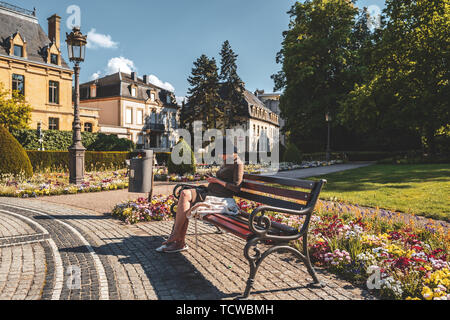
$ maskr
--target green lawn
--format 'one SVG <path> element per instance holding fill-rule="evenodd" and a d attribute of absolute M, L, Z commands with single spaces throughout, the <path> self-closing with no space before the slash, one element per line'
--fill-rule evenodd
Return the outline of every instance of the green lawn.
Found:
<path fill-rule="evenodd" d="M 426 217 L 450 221 L 450 164 L 429 165 L 376 165 L 313 178 L 311 179 L 327 179 L 328 183 L 320 197 L 325 200 L 336 197 L 338 200 L 360 205 L 379 208 L 425 216 Z"/>

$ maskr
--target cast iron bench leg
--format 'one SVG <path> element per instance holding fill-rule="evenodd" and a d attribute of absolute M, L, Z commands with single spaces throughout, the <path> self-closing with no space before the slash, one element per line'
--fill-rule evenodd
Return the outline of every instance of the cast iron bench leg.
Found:
<path fill-rule="evenodd" d="M 305 260 L 305 264 L 309 273 L 313 279 L 313 284 L 312 282 L 311 286 L 317 288 L 322 288 L 326 286 L 318 279 L 318 278 L 314 268 L 311 262 L 309 253 L 308 244 L 308 234 L 306 233 L 303 238 L 303 249 Z"/>

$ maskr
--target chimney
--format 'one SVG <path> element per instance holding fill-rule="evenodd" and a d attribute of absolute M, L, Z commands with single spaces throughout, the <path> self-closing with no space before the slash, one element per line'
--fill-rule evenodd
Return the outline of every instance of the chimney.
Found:
<path fill-rule="evenodd" d="M 55 43 L 57 48 L 60 49 L 60 40 L 61 42 L 60 33 L 60 25 L 61 19 L 62 18 L 55 14 L 49 18 L 48 19 L 48 36 L 50 40 L 54 43 Z"/>
<path fill-rule="evenodd" d="M 133 81 L 137 81 L 137 73 L 136 72 L 132 72 L 131 74 L 131 78 Z"/>
<path fill-rule="evenodd" d="M 145 84 L 149 84 L 149 79 L 148 75 L 144 75 L 143 77 L 143 81 Z"/>

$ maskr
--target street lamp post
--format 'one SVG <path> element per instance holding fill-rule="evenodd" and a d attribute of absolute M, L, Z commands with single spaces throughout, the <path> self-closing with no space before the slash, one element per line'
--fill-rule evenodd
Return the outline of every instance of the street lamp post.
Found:
<path fill-rule="evenodd" d="M 326 114 L 326 121 L 328 125 L 328 132 L 327 145 L 326 156 L 326 160 L 328 163 L 331 159 L 331 149 L 330 145 L 331 135 L 331 124 L 332 118 L 328 111 Z"/>
<path fill-rule="evenodd" d="M 75 83 L 74 119 L 73 126 L 73 139 L 72 144 L 69 148 L 70 159 L 69 164 L 70 178 L 69 183 L 78 185 L 81 184 L 84 178 L 85 168 L 85 149 L 82 144 L 80 114 L 79 110 L 80 98 L 79 78 L 80 68 L 79 64 L 85 60 L 85 49 L 87 42 L 87 36 L 85 36 L 80 32 L 80 28 L 74 27 L 72 32 L 67 35 L 66 41 L 68 49 L 69 60 L 75 63 L 74 69 Z"/>

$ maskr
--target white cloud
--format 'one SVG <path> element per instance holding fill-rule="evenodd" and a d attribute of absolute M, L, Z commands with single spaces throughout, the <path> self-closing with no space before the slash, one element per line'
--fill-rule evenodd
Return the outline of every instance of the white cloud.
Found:
<path fill-rule="evenodd" d="M 93 28 L 88 32 L 87 37 L 87 48 L 91 49 L 104 48 L 113 49 L 117 48 L 119 43 L 113 41 L 111 36 L 102 34 L 96 32 L 96 29 Z"/>
<path fill-rule="evenodd" d="M 91 80 L 95 80 L 99 79 L 101 75 L 101 71 L 97 71 L 97 72 L 91 75 Z"/>
<path fill-rule="evenodd" d="M 156 86 L 157 86 L 168 91 L 173 92 L 175 91 L 175 89 L 170 83 L 161 81 L 159 78 L 154 75 L 150 75 L 149 78 L 149 82 Z"/>
<path fill-rule="evenodd" d="M 107 66 L 104 71 L 104 75 L 108 75 L 120 72 L 131 74 L 131 72 L 138 71 L 133 61 L 124 57 L 120 56 L 121 57 L 117 57 L 111 58 L 108 62 Z M 171 92 L 175 92 L 175 88 L 169 82 L 165 82 L 161 80 L 156 76 L 152 74 L 153 75 L 149 75 L 149 82 L 154 85 Z M 91 75 L 91 80 L 96 80 L 102 76 L 102 71 L 98 71 Z M 181 101 L 186 97 L 177 97 L 177 100 L 181 105 Z"/>
<path fill-rule="evenodd" d="M 107 75 L 112 74 L 119 72 L 119 71 L 122 72 L 130 74 L 132 72 L 137 70 L 135 66 L 133 61 L 125 58 L 123 57 L 117 57 L 110 59 L 105 70 Z"/>

